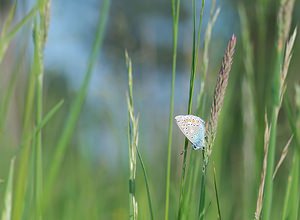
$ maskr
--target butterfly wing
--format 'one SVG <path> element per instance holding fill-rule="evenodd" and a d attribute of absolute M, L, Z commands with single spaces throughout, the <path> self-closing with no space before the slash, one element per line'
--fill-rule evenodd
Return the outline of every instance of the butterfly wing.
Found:
<path fill-rule="evenodd" d="M 200 118 L 196 116 L 192 115 L 179 115 L 175 117 L 176 122 L 178 126 L 183 133 L 193 145 L 194 150 L 203 149 L 204 147 L 205 125 L 205 122 Z"/>

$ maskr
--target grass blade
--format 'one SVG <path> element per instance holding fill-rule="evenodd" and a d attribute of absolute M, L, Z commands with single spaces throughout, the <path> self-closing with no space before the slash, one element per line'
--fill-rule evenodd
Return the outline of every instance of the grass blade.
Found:
<path fill-rule="evenodd" d="M 197 68 L 199 49 L 200 43 L 203 13 L 204 13 L 205 0 L 202 0 L 202 4 L 201 8 L 199 22 L 198 31 L 197 33 L 196 24 L 196 2 L 197 1 L 193 0 L 193 44 L 192 59 L 191 72 L 190 79 L 189 94 L 188 109 L 187 114 L 191 114 L 192 110 L 193 97 L 194 91 L 194 83 L 197 70 Z M 185 138 L 182 168 L 181 178 L 180 189 L 179 204 L 178 215 L 178 219 L 181 219 L 184 211 L 184 200 L 185 202 L 184 194 L 186 178 L 186 170 L 187 152 L 188 142 L 187 138 Z"/>
<path fill-rule="evenodd" d="M 293 157 L 292 166 L 288 177 L 285 196 L 282 215 L 282 220 L 291 219 L 295 219 L 299 218 L 298 214 L 299 210 L 299 198 L 300 194 L 299 189 L 299 180 L 300 170 L 299 172 L 300 164 L 300 144 L 299 129 L 297 129 L 297 125 L 299 125 L 300 117 L 300 86 L 296 84 L 296 93 L 295 97 L 296 109 L 296 114 L 293 114 L 291 104 L 286 96 L 284 100 L 284 106 L 289 120 L 289 125 L 294 134 L 294 141 L 296 145 L 293 152 Z"/>
<path fill-rule="evenodd" d="M 53 163 L 50 169 L 48 174 L 47 183 L 45 186 L 45 193 L 48 195 L 44 195 L 45 200 L 47 200 L 54 182 L 58 173 L 61 164 L 68 144 L 72 136 L 74 130 L 86 96 L 94 65 L 95 65 L 102 43 L 104 35 L 105 25 L 107 20 L 110 3 L 110 0 L 104 0 L 102 3 L 101 9 L 99 14 L 99 18 L 96 36 L 93 47 L 92 52 L 90 56 L 89 61 L 85 75 L 85 77 L 80 89 L 79 93 L 76 98 L 73 104 L 72 103 L 71 111 L 67 120 L 61 136 L 58 142 L 53 160 L 52 159 Z"/>
<path fill-rule="evenodd" d="M 13 185 L 14 167 L 15 162 L 15 158 L 14 157 L 11 161 L 10 166 L 9 176 L 8 178 L 5 195 L 5 206 L 2 212 L 2 220 L 11 220 L 12 208 L 12 203 Z"/>
<path fill-rule="evenodd" d="M 274 85 L 274 89 L 279 91 L 274 91 L 271 126 L 270 144 L 269 151 L 267 167 L 266 182 L 265 193 L 264 206 L 263 219 L 265 220 L 270 219 L 271 215 L 272 202 L 273 184 L 273 179 L 272 177 L 274 172 L 275 156 L 276 139 L 277 129 L 277 123 L 279 111 L 281 107 L 282 100 L 286 89 L 286 78 L 288 71 L 289 66 L 292 55 L 292 50 L 294 43 L 296 35 L 296 28 L 286 45 L 285 55 L 283 59 L 283 65 L 280 64 L 282 59 L 282 55 L 280 51 L 278 51 L 277 58 L 276 71 Z M 275 79 L 278 78 L 279 82 Z"/>
<path fill-rule="evenodd" d="M 172 138 L 174 114 L 174 100 L 175 86 L 176 70 L 177 52 L 178 30 L 179 15 L 180 9 L 180 0 L 172 0 L 172 6 L 173 28 L 173 45 L 172 76 L 171 92 L 170 99 L 170 109 L 169 118 L 168 139 L 167 167 L 166 184 L 166 193 L 165 198 L 166 196 L 165 205 L 165 220 L 169 220 L 169 205 L 170 189 L 171 167 L 171 156 Z"/>
<path fill-rule="evenodd" d="M 150 219 L 153 220 L 154 218 L 152 204 L 151 200 L 151 196 L 150 192 L 149 183 L 146 171 L 145 166 L 140 153 L 139 150 L 138 146 L 136 149 L 137 151 L 138 157 L 142 167 L 143 175 L 144 173 L 144 178 L 146 186 L 148 202 L 150 214 Z"/>
<path fill-rule="evenodd" d="M 5 35 L 0 38 L 0 62 L 1 62 L 6 51 L 8 47 L 8 46 L 13 38 L 17 33 L 29 20 L 35 16 L 37 11 L 37 7 L 35 5 L 23 19 L 12 28 L 12 30 Z"/>
<path fill-rule="evenodd" d="M 292 166 L 292 168 L 289 175 L 287 184 L 285 197 L 284 201 L 283 208 L 282 220 L 291 219 L 298 219 L 298 215 L 299 197 L 299 172 L 300 174 L 299 168 L 300 162 L 299 158 L 299 154 L 298 152 L 294 152 Z"/>
<path fill-rule="evenodd" d="M 214 166 L 214 184 L 216 199 L 218 211 L 218 219 L 222 220 L 220 219 L 222 219 L 221 214 L 219 200 L 218 192 L 217 188 L 216 177 L 216 171 Z"/>

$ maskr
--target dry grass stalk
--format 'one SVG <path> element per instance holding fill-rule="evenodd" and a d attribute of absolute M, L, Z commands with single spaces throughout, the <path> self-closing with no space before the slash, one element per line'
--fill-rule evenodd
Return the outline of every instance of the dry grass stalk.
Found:
<path fill-rule="evenodd" d="M 256 207 L 255 216 L 255 220 L 261 219 L 260 218 L 263 202 L 263 197 L 265 180 L 267 167 L 267 161 L 268 151 L 270 136 L 270 128 L 268 125 L 267 116 L 265 113 L 265 125 L 264 144 L 264 154 L 263 167 L 261 175 L 261 181 L 260 185 L 259 190 Z"/>
<path fill-rule="evenodd" d="M 133 220 L 137 219 L 138 213 L 138 204 L 136 200 L 135 194 L 135 190 L 136 168 L 136 159 L 137 155 L 138 137 L 138 117 L 135 117 L 134 112 L 133 96 L 132 87 L 132 64 L 130 59 L 128 56 L 127 51 L 125 54 L 126 58 L 126 62 L 128 71 L 128 89 L 129 91 L 127 96 L 128 112 L 129 116 L 128 129 L 128 134 L 129 156 L 129 169 L 130 173 L 129 180 L 129 185 L 130 215 L 130 219 L 134 219 Z"/>
<path fill-rule="evenodd" d="M 278 24 L 279 28 L 278 45 L 278 49 L 280 52 L 283 48 L 284 42 L 286 42 L 287 41 L 290 29 L 291 22 L 294 5 L 295 0 L 281 0 L 280 2 L 280 6 L 278 14 Z"/>
<path fill-rule="evenodd" d="M 44 12 L 43 10 L 44 15 L 44 19 L 43 24 L 44 22 L 43 27 L 44 25 L 43 41 L 44 45 L 42 46 L 44 47 L 48 37 L 48 33 L 50 22 L 51 6 L 51 0 L 47 0 L 44 4 Z"/>
<path fill-rule="evenodd" d="M 207 136 L 206 143 L 206 156 L 209 157 L 211 153 L 212 147 L 216 134 L 217 125 L 218 119 L 219 114 L 223 104 L 225 93 L 227 87 L 229 75 L 231 68 L 232 65 L 236 42 L 236 38 L 233 34 L 229 42 L 223 58 L 216 85 L 214 93 L 214 97 L 213 102 L 211 108 L 210 117 L 208 122 L 206 125 L 206 138 Z"/>
<path fill-rule="evenodd" d="M 280 88 L 280 103 L 278 107 L 277 105 L 276 111 L 277 116 L 279 112 L 279 111 L 286 88 L 286 83 L 285 83 L 289 67 L 290 62 L 292 55 L 292 51 L 296 36 L 297 32 L 297 28 L 295 28 L 293 33 L 286 45 L 285 53 L 282 70 L 281 69 Z"/>
<path fill-rule="evenodd" d="M 289 139 L 282 151 L 281 156 L 277 164 L 272 178 L 274 179 L 278 170 L 286 157 L 286 156 L 288 152 L 288 147 L 289 147 L 291 142 L 293 138 L 293 134 Z"/>

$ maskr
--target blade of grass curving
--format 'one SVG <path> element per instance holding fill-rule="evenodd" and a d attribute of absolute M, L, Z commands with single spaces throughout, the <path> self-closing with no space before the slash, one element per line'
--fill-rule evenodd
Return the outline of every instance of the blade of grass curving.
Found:
<path fill-rule="evenodd" d="M 74 102 L 71 107 L 71 111 L 67 120 L 61 136 L 58 141 L 56 148 L 54 157 L 52 161 L 53 161 L 48 174 L 47 179 L 44 190 L 45 195 L 44 196 L 44 202 L 47 202 L 52 187 L 57 175 L 65 153 L 68 144 L 72 136 L 74 130 L 84 102 L 87 92 L 90 80 L 92 75 L 92 71 L 96 62 L 102 43 L 104 35 L 105 25 L 107 20 L 109 9 L 110 4 L 110 0 L 104 0 L 102 3 L 101 9 L 99 13 L 99 18 L 96 35 L 91 55 L 90 56 L 87 68 L 84 79 L 78 94 Z M 45 203 L 42 207 L 44 208 Z"/>
<path fill-rule="evenodd" d="M 35 129 L 35 132 L 37 132 L 43 128 L 57 112 L 62 106 L 64 102 L 64 100 L 62 100 L 58 102 L 55 106 L 50 109 L 46 115 L 45 115 L 40 123 L 40 125 L 39 123 Z"/>
<path fill-rule="evenodd" d="M 188 106 L 188 110 L 187 114 L 191 114 L 192 110 L 192 103 L 194 91 L 194 84 L 197 68 L 199 50 L 201 33 L 203 15 L 205 3 L 205 0 L 202 0 L 202 2 L 198 27 L 198 32 L 197 34 L 196 23 L 196 4 L 195 0 L 193 0 L 193 31 L 192 62 L 190 79 L 189 96 Z M 179 204 L 178 215 L 178 219 L 181 219 L 184 211 L 184 194 L 186 178 L 186 170 L 187 152 L 188 142 L 187 138 L 185 138 L 184 149 L 183 158 L 182 169 L 181 178 L 180 189 Z"/>
<path fill-rule="evenodd" d="M 136 147 L 139 160 L 141 164 L 142 169 L 144 176 L 145 183 L 146 187 L 147 193 L 148 202 L 150 215 L 150 219 L 153 220 L 154 218 L 152 205 L 151 198 L 149 183 L 148 178 L 146 171 L 145 166 L 140 153 L 139 150 L 138 146 L 137 149 Z"/>
<path fill-rule="evenodd" d="M 22 142 L 19 146 L 19 148 L 20 148 L 25 145 L 28 141 L 32 140 L 33 137 L 37 135 L 37 134 L 52 118 L 62 106 L 64 102 L 62 99 L 61 101 L 60 101 L 50 109 L 48 113 L 43 117 L 43 119 L 40 124 L 36 125 L 36 126 L 33 130 L 33 131 L 29 133 L 26 137 L 24 137 Z M 22 154 L 20 152 L 20 150 L 18 154 Z"/>
<path fill-rule="evenodd" d="M 8 179 L 6 188 L 5 197 L 5 204 L 4 208 L 2 212 L 2 220 L 11 220 L 12 204 L 13 185 L 14 168 L 15 158 L 12 158 L 10 163 L 10 167 Z"/>
<path fill-rule="evenodd" d="M 165 220 L 169 220 L 169 203 L 170 191 L 171 161 L 172 133 L 173 129 L 174 101 L 175 86 L 176 70 L 177 52 L 178 30 L 179 17 L 180 7 L 180 0 L 172 0 L 172 6 L 173 28 L 173 50 L 172 71 L 172 82 L 171 86 L 170 107 L 169 119 L 168 138 L 168 142 L 167 165 L 166 186 L 166 193 L 165 198 L 166 196 L 165 205 Z"/>
<path fill-rule="evenodd" d="M 218 219 L 222 220 L 220 219 L 222 219 L 221 214 L 219 200 L 217 185 L 216 180 L 216 173 L 215 166 L 213 170 L 214 172 L 214 183 L 215 193 L 217 205 L 218 213 Z"/>

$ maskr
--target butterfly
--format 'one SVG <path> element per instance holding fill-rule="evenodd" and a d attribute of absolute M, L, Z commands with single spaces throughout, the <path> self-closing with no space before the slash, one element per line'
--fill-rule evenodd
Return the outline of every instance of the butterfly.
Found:
<path fill-rule="evenodd" d="M 205 122 L 200 118 L 196 116 L 192 115 L 179 115 L 175 117 L 176 122 L 181 131 L 192 144 L 194 150 L 203 149 L 205 145 Z"/>

